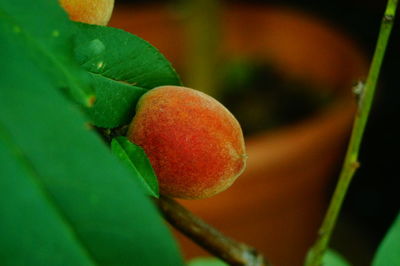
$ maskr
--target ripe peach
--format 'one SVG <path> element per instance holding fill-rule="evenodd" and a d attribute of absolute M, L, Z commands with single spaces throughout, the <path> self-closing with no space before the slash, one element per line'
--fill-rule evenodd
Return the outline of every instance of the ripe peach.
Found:
<path fill-rule="evenodd" d="M 114 0 L 59 0 L 60 4 L 66 11 L 70 17 L 71 20 L 92 24 L 103 25 L 107 25 L 111 17 L 112 12 L 114 4 Z"/>
<path fill-rule="evenodd" d="M 196 199 L 210 197 L 228 188 L 242 172 L 245 167 L 246 158 L 244 140 L 240 125 L 231 113 L 221 104 L 213 98 L 201 92 L 189 88 L 176 86 L 163 86 L 151 90 L 142 96 L 137 106 L 137 111 L 128 131 L 128 139 L 143 148 L 148 156 L 158 178 L 161 194 L 168 196 L 189 199 Z"/>

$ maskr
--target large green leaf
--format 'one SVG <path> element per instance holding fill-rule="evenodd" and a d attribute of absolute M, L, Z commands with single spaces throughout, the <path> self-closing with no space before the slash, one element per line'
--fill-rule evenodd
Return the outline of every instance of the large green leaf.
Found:
<path fill-rule="evenodd" d="M 187 266 L 227 266 L 228 264 L 217 258 L 213 257 L 198 257 L 191 260 L 187 263 Z"/>
<path fill-rule="evenodd" d="M 142 148 L 132 143 L 125 137 L 120 136 L 112 140 L 111 147 L 112 151 L 128 168 L 133 173 L 133 177 L 136 178 L 145 193 L 158 198 L 159 194 L 158 180 L 147 156 Z"/>
<path fill-rule="evenodd" d="M 132 118 L 134 114 L 136 104 L 141 95 L 148 90 L 161 85 L 180 85 L 181 83 L 177 74 L 169 62 L 158 50 L 142 39 L 123 30 L 107 27 L 77 23 L 77 28 L 75 52 L 77 61 L 91 74 L 95 87 L 97 98 L 94 106 L 90 113 L 91 120 L 96 126 L 108 128 L 116 127 L 129 122 Z"/>
<path fill-rule="evenodd" d="M 328 249 L 325 253 L 323 259 L 323 265 L 326 266 L 350 266 L 351 264 L 340 254 L 336 251 L 331 249 Z"/>
<path fill-rule="evenodd" d="M 400 212 L 389 230 L 381 243 L 374 258 L 373 263 L 374 266 L 388 266 L 386 265 L 395 266 L 400 266 Z"/>
<path fill-rule="evenodd" d="M 0 171 L 0 211 L 1 215 L 0 224 L 1 230 L 0 249 L 0 257 L 1 265 L 94 265 L 84 246 L 83 248 L 76 236 L 57 209 L 49 199 L 46 192 L 37 180 L 36 172 L 29 163 L 27 158 L 22 155 L 20 150 L 11 143 L 6 135 L 4 128 L 0 128 L 0 160 L 1 164 Z"/>
<path fill-rule="evenodd" d="M 63 21 L 65 16 L 53 2 L 47 0 L 25 1 L 0 2 L 0 57 L 3 63 L 0 70 L 0 221 L 0 265 L 183 265 L 176 246 L 162 220 L 149 199 L 145 197 L 131 177 L 132 173 L 122 166 L 96 134 L 85 125 L 85 118 L 77 107 L 60 92 L 58 85 L 65 82 L 64 75 L 57 75 L 53 60 L 49 60 L 48 55 L 64 55 L 67 60 L 57 60 L 59 67 L 68 73 L 79 72 L 68 58 L 68 52 L 63 53 L 64 43 L 44 46 L 45 54 L 35 46 L 46 42 L 46 37 L 39 34 L 30 34 L 28 39 L 19 37 L 19 33 L 46 31 L 49 17 L 53 18 L 54 22 Z M 16 33 L 11 22 L 14 18 L 19 20 L 19 29 Z M 79 75 L 74 77 L 77 85 L 80 81 Z"/>
<path fill-rule="evenodd" d="M 48 73 L 48 78 L 56 86 L 64 89 L 78 102 L 89 107 L 94 97 L 92 89 L 88 85 L 88 75 L 80 69 L 73 59 L 71 46 L 74 29 L 66 14 L 60 7 L 57 1 L 40 1 L 15 0 L 11 1 L 0 1 L 0 30 L 9 33 L 8 38 L 13 39 L 13 42 L 24 42 L 27 54 L 31 59 L 35 60 L 35 68 L 39 67 Z M 2 56 L 2 65 L 7 63 Z"/>

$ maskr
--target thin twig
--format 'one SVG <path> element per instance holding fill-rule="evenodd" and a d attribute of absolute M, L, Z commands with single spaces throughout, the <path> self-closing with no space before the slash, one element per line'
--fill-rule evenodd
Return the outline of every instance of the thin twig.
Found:
<path fill-rule="evenodd" d="M 344 162 L 337 186 L 334 193 L 329 207 L 319 232 L 319 237 L 309 252 L 306 263 L 307 266 L 318 266 L 322 264 L 323 256 L 326 251 L 344 199 L 350 183 L 359 165 L 358 158 L 359 151 L 363 135 L 372 104 L 378 78 L 386 48 L 393 24 L 396 9 L 398 0 L 389 0 L 382 21 L 378 39 L 373 58 L 365 86 L 359 99 L 359 104 L 354 123 L 352 133 Z"/>
<path fill-rule="evenodd" d="M 156 202 L 163 215 L 168 222 L 199 245 L 214 255 L 220 258 L 231 265 L 262 266 L 270 265 L 256 249 L 245 244 L 237 242 L 225 236 L 220 232 L 203 221 L 194 215 L 174 200 L 166 197 L 161 196 Z"/>

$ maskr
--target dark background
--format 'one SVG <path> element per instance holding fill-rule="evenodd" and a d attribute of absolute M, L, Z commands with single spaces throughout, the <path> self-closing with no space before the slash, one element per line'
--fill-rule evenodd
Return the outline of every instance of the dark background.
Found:
<path fill-rule="evenodd" d="M 332 246 L 341 252 L 355 265 L 368 265 L 377 246 L 395 217 L 399 209 L 398 182 L 399 175 L 397 170 L 399 143 L 399 122 L 400 109 L 398 104 L 400 97 L 400 88 L 398 78 L 400 74 L 400 15 L 396 20 L 381 73 L 380 83 L 362 145 L 360 156 L 361 167 L 357 173 L 348 193 L 341 216 L 332 241 Z M 386 2 L 381 0 L 350 0 L 322 1 L 288 0 L 283 1 L 252 0 L 245 3 L 285 4 L 313 13 L 329 21 L 353 38 L 371 59 Z M 155 2 L 164 3 L 169 1 L 160 1 L 116 0 L 116 5 L 122 5 L 130 3 L 142 4 Z M 236 0 L 230 2 L 241 2 Z"/>

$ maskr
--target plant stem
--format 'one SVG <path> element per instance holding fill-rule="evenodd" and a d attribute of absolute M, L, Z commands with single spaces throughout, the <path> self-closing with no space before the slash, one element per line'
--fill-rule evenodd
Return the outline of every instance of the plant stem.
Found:
<path fill-rule="evenodd" d="M 365 129 L 372 104 L 381 66 L 392 27 L 398 0 L 389 0 L 382 21 L 378 39 L 370 68 L 365 86 L 362 91 L 359 99 L 359 103 L 348 148 L 340 175 L 338 183 L 335 190 L 329 207 L 319 232 L 319 237 L 312 248 L 310 250 L 305 264 L 308 266 L 317 266 L 322 265 L 323 256 L 328 247 L 329 242 L 334 228 L 343 202 L 350 183 L 359 165 L 358 158 L 359 151 L 363 135 Z"/>
<path fill-rule="evenodd" d="M 214 97 L 217 97 L 218 75 L 219 52 L 220 36 L 220 27 L 219 0 L 185 0 L 185 8 L 187 15 L 185 23 L 186 47 L 186 73 L 188 85 L 194 88 L 202 91 Z"/>
<path fill-rule="evenodd" d="M 230 265 L 263 266 L 269 265 L 257 250 L 245 244 L 237 242 L 227 237 L 194 215 L 174 200 L 166 197 L 160 196 L 160 199 L 155 201 L 166 220 L 177 229 L 208 251 L 226 262 Z"/>

